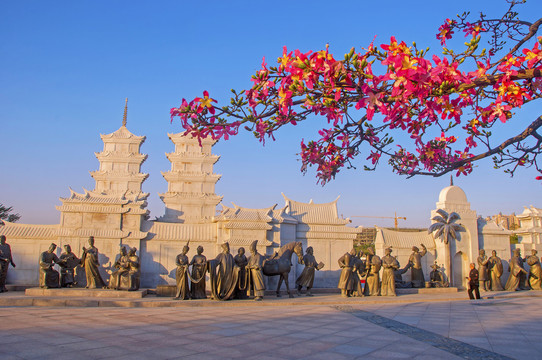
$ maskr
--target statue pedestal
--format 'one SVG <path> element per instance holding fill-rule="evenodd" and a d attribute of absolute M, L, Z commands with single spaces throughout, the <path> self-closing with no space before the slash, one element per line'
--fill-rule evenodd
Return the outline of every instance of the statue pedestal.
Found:
<path fill-rule="evenodd" d="M 452 293 L 456 293 L 458 292 L 458 288 L 454 287 L 449 287 L 445 288 L 397 288 L 395 292 L 399 295 L 406 294 L 433 294 Z"/>
<path fill-rule="evenodd" d="M 144 298 L 147 294 L 147 289 L 132 291 L 121 291 L 106 289 L 95 289 L 73 288 L 65 288 L 47 289 L 36 287 L 32 288 L 25 289 L 25 295 L 29 296 L 44 297 L 73 297 L 96 298 Z"/>

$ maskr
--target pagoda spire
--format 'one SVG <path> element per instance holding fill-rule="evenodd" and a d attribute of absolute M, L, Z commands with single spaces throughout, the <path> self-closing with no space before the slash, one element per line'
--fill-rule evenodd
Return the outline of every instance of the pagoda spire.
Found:
<path fill-rule="evenodd" d="M 126 127 L 127 123 L 127 106 L 128 98 L 126 98 L 125 103 L 124 113 L 123 118 L 122 126 Z"/>

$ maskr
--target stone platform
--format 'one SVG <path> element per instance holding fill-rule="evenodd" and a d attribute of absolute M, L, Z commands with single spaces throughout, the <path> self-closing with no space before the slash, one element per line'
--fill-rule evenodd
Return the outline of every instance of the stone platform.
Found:
<path fill-rule="evenodd" d="M 445 288 L 406 288 L 396 289 L 396 293 L 399 295 L 404 294 L 439 294 L 452 293 L 456 293 L 459 291 L 458 288 L 454 287 L 449 287 Z"/>
<path fill-rule="evenodd" d="M 108 298 L 139 299 L 145 297 L 147 294 L 147 289 L 145 289 L 134 291 L 121 291 L 106 289 L 94 289 L 72 288 L 65 288 L 47 289 L 36 287 L 32 288 L 28 288 L 24 291 L 26 296 L 41 297 L 59 297 L 82 298 Z"/>

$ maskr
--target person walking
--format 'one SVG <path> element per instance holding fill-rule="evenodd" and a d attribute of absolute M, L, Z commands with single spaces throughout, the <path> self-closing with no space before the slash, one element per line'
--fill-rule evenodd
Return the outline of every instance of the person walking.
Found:
<path fill-rule="evenodd" d="M 470 266 L 470 270 L 468 279 L 469 283 L 468 295 L 471 300 L 476 299 L 480 299 L 479 286 L 479 273 L 477 269 L 475 268 L 475 264 L 471 262 Z M 473 290 L 474 292 L 474 297 L 473 294 Z"/>

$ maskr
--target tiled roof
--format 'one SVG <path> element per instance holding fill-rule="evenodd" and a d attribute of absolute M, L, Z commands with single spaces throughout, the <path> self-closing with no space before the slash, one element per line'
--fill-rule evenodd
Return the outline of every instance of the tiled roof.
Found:
<path fill-rule="evenodd" d="M 126 204 L 130 201 L 121 196 L 123 195 L 116 196 L 99 194 L 95 192 L 89 191 L 84 188 L 85 194 L 80 194 L 74 191 L 70 188 L 71 193 L 69 197 L 65 198 L 59 198 L 63 203 L 66 202 L 70 203 L 74 202 L 79 203 L 96 203 L 118 205 L 122 205 Z"/>
<path fill-rule="evenodd" d="M 337 202 L 339 198 L 332 202 L 319 204 L 315 204 L 312 200 L 308 203 L 303 203 L 292 200 L 286 197 L 286 195 L 282 194 L 286 202 L 286 206 L 288 206 L 288 214 L 301 223 L 316 224 L 324 224 L 345 225 L 349 223 L 349 220 L 338 218 L 337 207 Z"/>
<path fill-rule="evenodd" d="M 268 223 L 272 221 L 272 217 L 270 216 L 273 212 L 272 211 L 276 205 L 268 208 L 260 209 L 252 209 L 240 207 L 234 204 L 234 208 L 226 207 L 228 206 L 223 205 L 222 213 L 216 217 L 217 222 L 218 221 L 236 220 L 240 221 L 263 222 Z"/>
<path fill-rule="evenodd" d="M 112 133 L 108 134 L 102 134 L 101 136 L 102 140 L 111 139 L 132 139 L 140 142 L 144 142 L 146 138 L 145 136 L 139 136 L 135 135 L 128 130 L 125 126 L 121 126 L 119 129 Z"/>
<path fill-rule="evenodd" d="M 11 223 L 4 220 L 4 226 L 0 226 L 0 235 L 5 235 L 9 241 L 10 238 L 35 239 L 56 239 L 59 225 L 39 225 L 29 224 Z"/>
<path fill-rule="evenodd" d="M 428 234 L 427 231 L 412 232 L 408 231 L 399 231 L 381 228 L 377 228 L 377 232 L 376 243 L 383 241 L 384 247 L 391 246 L 395 248 L 412 248 L 414 245 L 421 249 L 419 245 L 423 244 L 429 249 L 436 249 L 435 242 L 431 234 Z"/>
<path fill-rule="evenodd" d="M 216 224 L 188 224 L 170 223 L 154 221 L 147 221 L 142 223 L 142 231 L 149 233 L 147 239 L 164 240 L 170 240 L 189 241 L 187 240 L 210 242 L 216 242 Z"/>
<path fill-rule="evenodd" d="M 285 207 L 278 209 L 274 209 L 272 212 L 273 222 L 284 223 L 288 223 L 297 224 L 298 222 L 295 218 L 291 216 L 286 212 L 287 210 L 287 206 L 283 206 Z"/>
<path fill-rule="evenodd" d="M 263 222 L 257 222 L 233 221 L 232 221 L 225 223 L 224 228 L 229 229 L 237 229 L 258 230 L 271 230 L 272 226 L 267 223 Z"/>

